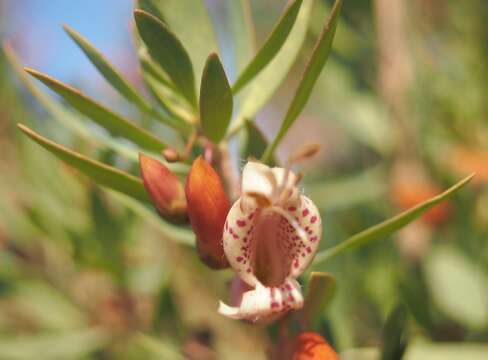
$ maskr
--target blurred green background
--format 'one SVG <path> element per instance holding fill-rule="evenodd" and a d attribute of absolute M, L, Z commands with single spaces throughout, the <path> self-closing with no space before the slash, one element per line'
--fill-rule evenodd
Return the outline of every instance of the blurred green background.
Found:
<path fill-rule="evenodd" d="M 413 351 L 425 351 L 415 359 L 441 358 L 466 342 L 464 359 L 488 358 L 488 74 L 488 2 L 481 0 L 345 0 L 332 55 L 314 90 L 310 103 L 288 134 L 278 153 L 283 159 L 303 143 L 314 142 L 322 144 L 321 154 L 303 167 L 305 191 L 321 209 L 324 223 L 323 249 L 436 194 L 472 171 L 478 174 L 470 186 L 394 236 L 331 261 L 318 269 L 335 274 L 339 291 L 320 320 L 320 330 L 339 351 L 380 346 L 386 316 L 399 301 L 406 304 Z M 154 214 L 97 187 L 19 133 L 15 123 L 25 123 L 53 139 L 104 161 L 135 171 L 137 164 L 82 138 L 75 132 L 60 125 L 59 112 L 44 108 L 31 94 L 2 51 L 0 65 L 0 359 L 128 359 L 151 358 L 232 359 L 263 358 L 271 335 L 264 329 L 226 320 L 216 313 L 218 299 L 226 299 L 227 272 L 212 273 L 201 265 L 192 250 L 167 240 Z M 146 121 L 112 90 L 63 31 L 62 24 L 69 24 L 92 41 L 139 88 L 143 88 L 131 34 L 133 2 L 126 0 L 82 1 L 0 0 L 0 39 L 9 43 L 21 64 L 33 67 L 76 86 L 97 99 L 141 121 Z M 310 51 L 331 5 L 328 1 L 316 0 L 304 48 L 286 81 L 255 121 L 267 136 L 275 134 Z M 232 20 L 225 0 L 207 0 L 207 4 L 219 38 L 226 72 L 235 81 L 238 64 L 231 32 Z M 251 1 L 258 45 L 265 39 L 286 3 L 280 0 Z M 430 343 L 451 343 L 450 347 L 423 345 Z M 68 111 L 61 116 L 76 116 Z"/>

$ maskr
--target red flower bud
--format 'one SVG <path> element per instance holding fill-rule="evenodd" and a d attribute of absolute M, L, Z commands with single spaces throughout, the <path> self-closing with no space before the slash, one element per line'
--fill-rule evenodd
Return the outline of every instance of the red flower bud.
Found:
<path fill-rule="evenodd" d="M 216 269 L 220 269 L 227 268 L 229 265 L 223 250 L 222 239 L 222 235 L 226 217 L 230 207 L 229 200 L 224 190 L 220 177 L 211 166 L 200 156 L 194 161 L 188 176 L 185 189 L 188 206 L 188 214 L 197 239 L 197 249 L 202 261 L 210 267 Z"/>
<path fill-rule="evenodd" d="M 179 178 L 160 162 L 157 160 L 140 153 L 139 157 L 141 173 L 145 188 L 158 212 L 163 218 L 175 221 L 179 221 L 184 220 L 187 216 L 187 208 L 183 185 Z"/>
<path fill-rule="evenodd" d="M 292 354 L 291 359 L 296 360 L 339 360 L 339 356 L 331 346 L 327 342 L 324 338 L 317 333 L 313 332 L 303 332 L 296 337 L 293 344 L 293 350 Z"/>

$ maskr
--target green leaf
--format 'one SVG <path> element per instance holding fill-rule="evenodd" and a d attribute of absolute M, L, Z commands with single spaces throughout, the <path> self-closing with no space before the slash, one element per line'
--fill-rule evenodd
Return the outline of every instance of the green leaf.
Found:
<path fill-rule="evenodd" d="M 139 0 L 139 3 L 143 9 L 160 18 L 182 42 L 183 46 L 187 49 L 196 74 L 197 85 L 200 83 L 200 79 L 208 54 L 213 52 L 218 53 L 219 51 L 218 44 L 211 20 L 203 0 Z"/>
<path fill-rule="evenodd" d="M 405 353 L 408 344 L 407 319 L 408 321 L 406 308 L 402 304 L 398 304 L 389 315 L 383 329 L 383 345 L 382 349 L 381 360 L 401 360 Z"/>
<path fill-rule="evenodd" d="M 410 223 L 434 206 L 450 197 L 462 188 L 473 178 L 474 173 L 459 182 L 442 193 L 430 199 L 423 202 L 418 205 L 399 214 L 390 219 L 369 228 L 355 235 L 333 247 L 318 253 L 314 261 L 314 265 L 320 264 L 346 251 L 352 250 L 356 248 L 367 244 L 374 240 L 386 237 Z"/>
<path fill-rule="evenodd" d="M 113 167 L 107 165 L 88 158 L 78 153 L 64 147 L 41 136 L 23 125 L 18 124 L 19 129 L 23 131 L 26 135 L 60 159 L 77 169 L 92 179 L 96 183 L 132 197 L 138 200 L 148 202 L 149 198 L 140 179 Z"/>
<path fill-rule="evenodd" d="M 452 319 L 472 329 L 484 329 L 488 324 L 488 277 L 483 272 L 481 266 L 477 265 L 471 260 L 458 251 L 451 247 L 447 246 L 440 246 L 433 249 L 431 255 L 427 258 L 424 269 L 428 288 L 434 302 L 440 309 L 444 313 Z"/>
<path fill-rule="evenodd" d="M 65 24 L 64 29 L 80 48 L 103 76 L 122 96 L 132 103 L 139 107 L 144 111 L 150 111 L 151 107 L 147 102 L 127 80 L 115 68 L 86 38 L 67 25 Z"/>
<path fill-rule="evenodd" d="M 136 24 L 140 35 L 147 47 L 148 51 L 151 56 L 162 68 L 169 76 L 182 95 L 188 100 L 191 105 L 196 106 L 196 102 L 195 81 L 192 64 L 189 56 L 179 39 L 175 36 L 163 22 L 156 17 L 144 11 L 136 9 L 134 13 Z"/>
<path fill-rule="evenodd" d="M 105 128 L 114 135 L 120 136 L 132 141 L 143 148 L 158 152 L 165 148 L 165 144 L 156 137 L 147 131 L 139 127 L 127 119 L 89 98 L 78 90 L 46 75 L 35 70 L 26 68 L 25 71 L 39 80 L 62 97 L 71 105 L 81 113 L 90 118 L 101 126 Z"/>
<path fill-rule="evenodd" d="M 267 162 L 271 159 L 276 148 L 288 130 L 297 118 L 307 103 L 313 88 L 322 70 L 326 63 L 330 53 L 340 12 L 342 5 L 342 0 L 336 0 L 329 18 L 320 36 L 316 43 L 310 59 L 306 67 L 300 83 L 296 91 L 292 101 L 288 109 L 280 129 L 276 137 L 266 150 L 262 158 L 262 162 Z"/>
<path fill-rule="evenodd" d="M 246 123 L 246 139 L 245 139 L 242 153 L 244 157 L 251 157 L 257 159 L 261 157 L 267 145 L 267 141 L 260 129 L 258 129 L 254 123 L 248 120 Z"/>
<path fill-rule="evenodd" d="M 336 282 L 335 278 L 332 274 L 323 272 L 312 272 L 309 279 L 308 288 L 302 312 L 302 318 L 305 324 L 313 327 L 332 299 L 336 290 Z"/>
<path fill-rule="evenodd" d="M 233 104 L 232 92 L 222 65 L 216 53 L 209 56 L 203 72 L 200 93 L 200 118 L 203 131 L 206 136 L 215 143 L 219 143 L 224 136 L 232 116 Z"/>
<path fill-rule="evenodd" d="M 268 65 L 256 77 L 246 91 L 246 96 L 242 102 L 242 106 L 236 117 L 236 120 L 229 130 L 228 136 L 231 136 L 239 131 L 245 124 L 248 119 L 254 119 L 257 113 L 269 100 L 284 80 L 294 62 L 305 39 L 312 8 L 314 0 L 304 0 L 292 30 L 287 39 L 278 53 Z"/>
<path fill-rule="evenodd" d="M 272 60 L 282 47 L 291 31 L 294 24 L 297 18 L 298 13 L 302 4 L 303 0 L 294 0 L 286 9 L 271 32 L 269 36 L 264 43 L 254 58 L 242 72 L 234 84 L 232 88 L 233 93 L 236 94 L 246 85 Z"/>

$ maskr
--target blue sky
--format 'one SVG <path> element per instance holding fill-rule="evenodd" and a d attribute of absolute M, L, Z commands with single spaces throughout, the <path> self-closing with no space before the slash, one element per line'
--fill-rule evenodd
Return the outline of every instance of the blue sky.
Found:
<path fill-rule="evenodd" d="M 71 0 L 1 0 L 2 4 L 1 21 L 2 32 L 1 37 L 10 41 L 26 65 L 38 69 L 64 81 L 79 84 L 85 89 L 102 87 L 106 89 L 102 79 L 82 53 L 64 31 L 61 25 L 68 24 L 87 38 L 109 58 L 121 71 L 129 75 L 135 66 L 135 55 L 131 45 L 130 29 L 131 13 L 133 2 L 129 0 L 85 0 L 81 1 Z"/>

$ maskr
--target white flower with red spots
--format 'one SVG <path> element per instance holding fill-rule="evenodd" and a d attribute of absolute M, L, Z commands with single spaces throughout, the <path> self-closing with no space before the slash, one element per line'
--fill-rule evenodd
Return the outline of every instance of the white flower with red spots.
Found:
<path fill-rule="evenodd" d="M 224 252 L 230 265 L 236 272 L 238 277 L 252 288 L 243 294 L 240 302 L 235 308 L 220 302 L 219 313 L 235 319 L 245 319 L 254 321 L 279 315 L 291 309 L 300 309 L 303 305 L 303 298 L 300 287 L 296 279 L 310 264 L 317 250 L 322 231 L 321 219 L 317 208 L 310 199 L 300 194 L 297 185 L 299 178 L 287 168 L 271 168 L 260 163 L 250 161 L 243 169 L 241 196 L 233 205 L 227 215 L 222 237 Z"/>

